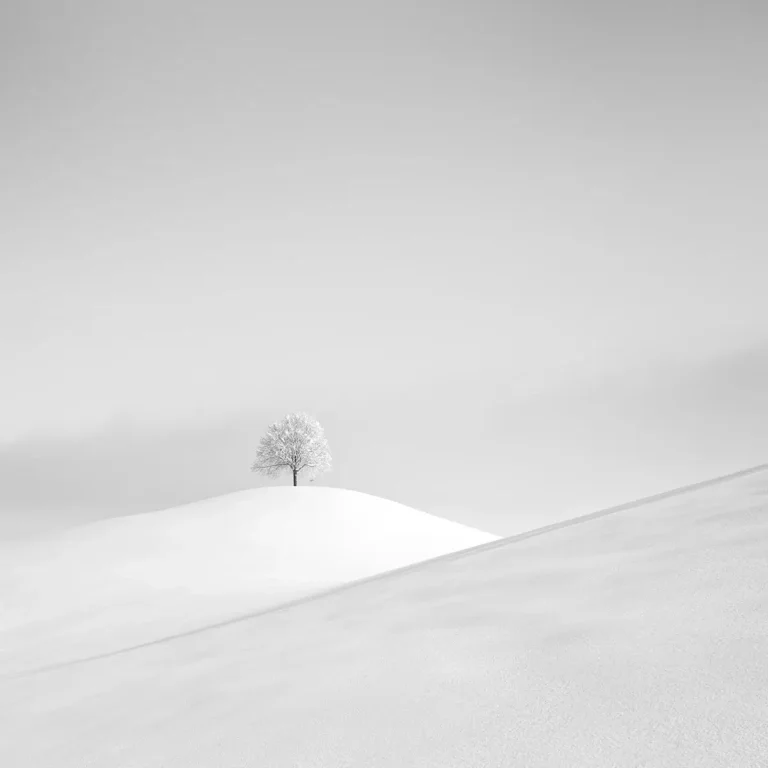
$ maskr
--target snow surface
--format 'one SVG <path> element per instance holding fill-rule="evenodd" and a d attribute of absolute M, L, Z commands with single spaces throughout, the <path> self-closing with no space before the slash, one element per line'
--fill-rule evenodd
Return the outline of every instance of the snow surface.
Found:
<path fill-rule="evenodd" d="M 163 511 L 101 521 L 41 540 L 5 546 L 0 553 L 0 674 L 108 652 L 247 613 L 329 587 L 491 541 L 497 537 L 393 502 L 361 493 L 326 487 L 274 487 L 245 491 Z"/>
<path fill-rule="evenodd" d="M 768 763 L 768 472 L 761 472 L 682 495 L 531 536 L 517 537 L 392 574 L 252 618 L 109 657 L 0 680 L 0 764 L 22 768 L 262 768 L 464 768 L 616 768 L 763 767 Z"/>

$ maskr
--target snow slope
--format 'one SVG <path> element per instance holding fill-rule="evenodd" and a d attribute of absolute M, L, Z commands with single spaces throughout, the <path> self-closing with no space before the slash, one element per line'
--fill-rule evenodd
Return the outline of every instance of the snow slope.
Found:
<path fill-rule="evenodd" d="M 389 501 L 357 492 L 324 487 L 275 487 L 241 492 L 163 511 L 107 520 L 79 527 L 43 540 L 3 547 L 0 563 L 0 674 L 114 650 L 225 619 L 329 587 L 493 540 L 494 536 Z"/>
<path fill-rule="evenodd" d="M 0 764 L 17 768 L 139 768 L 468 768 L 682 768 L 756 768 L 768 765 L 768 474 L 761 471 L 655 502 L 491 544 L 472 552 L 447 557 L 240 621 L 108 657 L 0 680 Z"/>

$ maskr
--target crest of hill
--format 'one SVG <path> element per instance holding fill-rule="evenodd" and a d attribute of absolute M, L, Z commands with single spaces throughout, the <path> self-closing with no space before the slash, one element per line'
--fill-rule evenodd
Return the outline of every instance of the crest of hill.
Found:
<path fill-rule="evenodd" d="M 248 754 L 259 764 L 274 766 L 405 768 L 527 765 L 553 768 L 635 766 L 763 766 L 768 752 L 768 602 L 768 472 L 763 468 L 734 478 L 551 528 L 544 534 L 514 537 L 466 554 L 446 557 L 252 618 L 142 647 L 125 653 L 5 681 L 0 688 L 0 709 L 8 726 L 0 740 L 0 762 L 20 768 L 141 765 L 236 765 Z"/>
<path fill-rule="evenodd" d="M 384 499 L 357 492 L 326 487 L 273 487 L 244 491 L 162 511 L 105 520 L 69 530 L 42 540 L 20 543 L 5 550 L 0 565 L 0 670 L 103 652 L 193 628 L 351 581 L 491 541 L 498 537 Z"/>

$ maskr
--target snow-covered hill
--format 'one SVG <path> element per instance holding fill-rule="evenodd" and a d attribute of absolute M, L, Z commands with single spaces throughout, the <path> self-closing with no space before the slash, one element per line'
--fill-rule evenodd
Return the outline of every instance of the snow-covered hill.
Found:
<path fill-rule="evenodd" d="M 110 651 L 226 619 L 339 584 L 494 540 L 493 536 L 387 500 L 352 491 L 323 487 L 275 487 L 235 493 L 159 512 L 105 520 L 39 540 L 3 547 L 0 567 L 0 672 L 27 668 Z"/>
<path fill-rule="evenodd" d="M 250 766 L 333 768 L 358 765 L 368 768 L 564 768 L 765 766 L 768 756 L 768 470 L 629 509 L 561 525 L 542 534 L 517 537 L 378 578 L 252 618 L 88 662 L 0 680 L 0 764 L 21 768 L 130 768 L 174 768 Z"/>

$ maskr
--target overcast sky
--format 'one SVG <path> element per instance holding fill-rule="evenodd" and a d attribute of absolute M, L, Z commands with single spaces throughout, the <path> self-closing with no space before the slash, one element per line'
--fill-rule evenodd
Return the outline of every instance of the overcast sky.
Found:
<path fill-rule="evenodd" d="M 321 482 L 374 493 L 504 534 L 768 460 L 768 8 L 765 3 L 607 0 L 318 2 L 6 0 L 0 7 L 0 533 L 7 536 L 109 515 L 159 508 L 264 482 L 247 471 L 264 427 L 291 410 L 310 410 L 325 426 L 337 467 Z"/>

